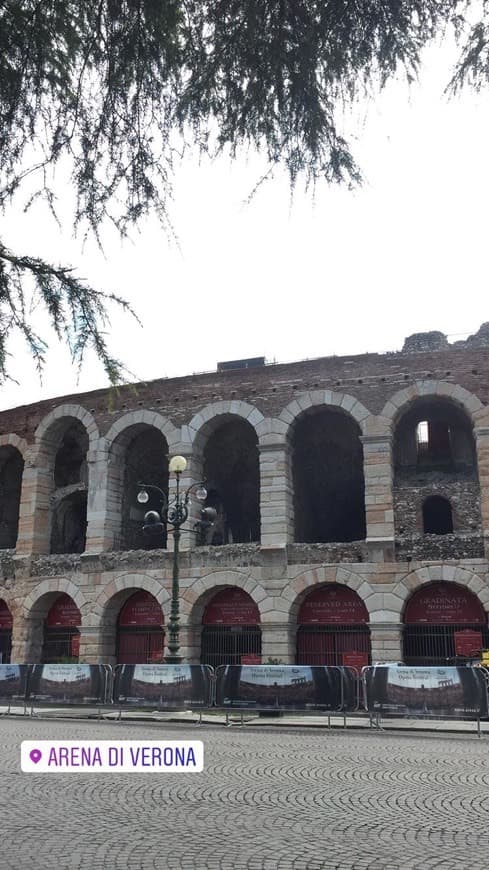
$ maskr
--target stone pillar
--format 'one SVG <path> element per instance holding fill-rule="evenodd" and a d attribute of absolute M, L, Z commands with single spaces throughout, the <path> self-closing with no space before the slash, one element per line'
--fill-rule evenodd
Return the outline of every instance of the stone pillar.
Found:
<path fill-rule="evenodd" d="M 85 552 L 90 553 L 97 553 L 114 550 L 119 547 L 120 539 L 122 496 L 122 452 L 114 446 L 110 459 L 105 439 L 101 439 L 95 450 L 88 451 L 87 458 L 89 472 L 88 477 L 87 534 Z"/>
<path fill-rule="evenodd" d="M 367 543 L 369 549 L 371 561 L 393 561 L 394 555 L 394 515 L 393 506 L 392 477 L 391 440 L 390 435 L 367 435 L 361 437 L 364 454 L 365 504 L 366 511 Z"/>
<path fill-rule="evenodd" d="M 262 634 L 262 663 L 266 665 L 269 659 L 278 659 L 281 664 L 291 665 L 295 663 L 296 657 L 295 628 L 284 622 L 262 624 L 261 628 Z"/>
<path fill-rule="evenodd" d="M 13 620 L 12 641 L 11 661 L 15 663 L 30 663 L 35 664 L 41 661 L 44 633 L 44 622 L 45 614 L 32 612 L 29 618 L 18 612 L 14 616 Z"/>
<path fill-rule="evenodd" d="M 371 653 L 372 663 L 379 662 L 398 662 L 402 661 L 402 626 L 398 623 L 376 623 L 370 625 L 371 636 Z"/>
<path fill-rule="evenodd" d="M 481 523 L 484 545 L 485 557 L 489 559 L 489 427 L 475 428 L 478 471 L 480 489 Z"/>
<path fill-rule="evenodd" d="M 111 650 L 111 656 L 105 656 L 107 645 L 105 640 L 102 626 L 84 626 L 83 623 L 80 627 L 79 663 L 92 664 L 115 664 L 115 648 Z M 110 643 L 114 635 L 110 632 Z"/>
<path fill-rule="evenodd" d="M 290 448 L 284 438 L 276 441 L 276 435 L 273 441 L 260 439 L 260 505 L 261 527 L 261 547 L 284 547 L 294 539 L 293 520 L 293 495 L 290 464 Z"/>
<path fill-rule="evenodd" d="M 49 455 L 44 452 L 34 452 L 34 446 L 26 457 L 23 475 L 19 514 L 19 522 L 16 552 L 20 555 L 43 554 L 49 553 L 50 545 L 51 521 L 51 498 L 54 483 L 52 465 Z"/>

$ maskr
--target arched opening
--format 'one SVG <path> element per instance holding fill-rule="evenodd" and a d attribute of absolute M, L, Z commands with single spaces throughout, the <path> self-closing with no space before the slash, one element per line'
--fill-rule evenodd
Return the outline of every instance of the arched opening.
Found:
<path fill-rule="evenodd" d="M 448 499 L 438 496 L 431 496 L 426 499 L 423 504 L 423 532 L 426 534 L 432 534 L 445 535 L 453 532 L 453 523 L 451 503 Z"/>
<path fill-rule="evenodd" d="M 13 621 L 11 613 L 6 603 L 0 598 L 0 664 L 10 663 L 11 656 L 12 636 Z"/>
<path fill-rule="evenodd" d="M 50 550 L 52 554 L 75 553 L 81 553 L 85 551 L 87 520 L 87 493 L 78 489 L 68 494 L 64 495 L 58 500 L 55 493 L 53 499 L 54 507 L 51 535 L 51 546 Z"/>
<path fill-rule="evenodd" d="M 124 434 L 126 439 L 130 437 L 126 447 L 123 463 L 123 472 L 121 485 L 122 497 L 121 549 L 125 550 L 166 548 L 167 544 L 166 528 L 161 537 L 148 537 L 143 531 L 143 522 L 145 513 L 150 510 L 161 511 L 163 504 L 162 498 L 156 490 L 148 489 L 149 501 L 143 507 L 136 501 L 140 483 L 158 487 L 168 498 L 168 445 L 162 433 L 154 428 L 146 426 L 141 429 L 133 429 Z"/>
<path fill-rule="evenodd" d="M 87 515 L 88 469 L 86 458 L 89 442 L 87 433 L 83 425 L 77 420 L 72 420 L 65 424 L 65 428 L 55 455 L 53 472 L 54 488 L 51 498 L 51 522 L 50 553 L 57 554 L 79 553 L 84 552 L 86 543 Z"/>
<path fill-rule="evenodd" d="M 249 594 L 240 588 L 226 587 L 215 594 L 207 605 L 204 612 L 201 646 L 201 663 L 217 667 L 222 665 L 261 664 L 261 639 L 260 616 L 258 607 Z"/>
<path fill-rule="evenodd" d="M 486 615 L 483 607 L 476 595 L 465 587 L 449 582 L 435 582 L 417 590 L 408 601 L 404 614 L 403 647 L 403 657 L 406 664 L 437 666 L 455 664 L 461 660 L 477 656 L 480 650 L 488 646 L 489 638 Z"/>
<path fill-rule="evenodd" d="M 19 510 L 24 462 L 22 456 L 16 448 L 9 445 L 0 448 L 0 549 L 15 548 L 17 540 L 18 528 Z"/>
<path fill-rule="evenodd" d="M 308 543 L 348 542 L 365 539 L 366 531 L 364 494 L 363 452 L 359 425 L 347 414 L 338 409 L 320 408 L 304 413 L 298 420 L 293 431 L 292 441 L 295 529 L 295 541 Z"/>
<path fill-rule="evenodd" d="M 436 541 L 419 542 L 419 538 L 424 534 L 441 535 L 456 531 L 465 535 L 470 534 L 474 540 L 468 553 L 455 540 L 451 544 L 450 556 L 456 558 L 462 555 L 473 557 L 480 555 L 482 544 L 479 540 L 481 533 L 480 496 L 474 434 L 471 420 L 465 410 L 450 399 L 439 396 L 426 396 L 418 398 L 405 408 L 396 425 L 393 440 L 393 455 L 394 477 L 393 484 L 394 516 L 396 535 L 402 538 L 400 555 L 412 554 L 413 538 L 417 546 L 416 553 L 419 557 L 434 558 L 438 552 Z"/>
<path fill-rule="evenodd" d="M 351 666 L 359 670 L 370 663 L 370 643 L 369 616 L 366 606 L 358 594 L 348 587 L 335 584 L 331 584 L 313 589 L 303 601 L 297 619 L 297 664 L 306 665 Z"/>
<path fill-rule="evenodd" d="M 222 423 L 210 434 L 204 449 L 204 476 L 207 482 L 208 494 L 206 505 L 217 510 L 217 518 L 214 524 L 202 533 L 199 543 L 218 545 L 223 544 L 256 542 L 260 540 L 259 471 L 258 439 L 252 426 L 244 420 L 233 418 Z"/>
<path fill-rule="evenodd" d="M 121 664 L 137 664 L 162 663 L 164 659 L 164 618 L 161 606 L 153 595 L 143 590 L 139 590 L 130 596 L 121 609 L 119 613 L 117 625 L 117 662 Z"/>
<path fill-rule="evenodd" d="M 58 596 L 48 611 L 44 624 L 44 632 L 41 662 L 47 664 L 65 662 L 63 663 L 78 662 L 79 652 L 81 617 L 80 611 L 71 597 L 65 594 Z"/>

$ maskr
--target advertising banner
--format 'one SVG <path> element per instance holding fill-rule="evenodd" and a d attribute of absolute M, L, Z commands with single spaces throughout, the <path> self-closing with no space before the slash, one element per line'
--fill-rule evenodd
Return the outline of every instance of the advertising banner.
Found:
<path fill-rule="evenodd" d="M 209 706 L 211 702 L 211 680 L 212 670 L 206 665 L 147 665 L 120 665 L 115 668 L 114 703 L 121 705 L 130 705 L 135 707 L 168 708 L 196 708 Z"/>
<path fill-rule="evenodd" d="M 481 718 L 488 715 L 488 702 L 484 675 L 481 668 L 461 667 L 438 667 L 378 666 L 364 670 L 367 709 L 371 712 L 377 712 L 384 716 L 419 716 L 428 715 L 455 718 Z"/>
<path fill-rule="evenodd" d="M 5 702 L 9 704 L 16 701 L 20 703 L 24 703 L 26 692 L 28 669 L 29 665 L 4 664 L 0 666 L 0 706 Z"/>
<path fill-rule="evenodd" d="M 105 703 L 107 695 L 107 682 L 110 671 L 109 666 L 99 665 L 55 664 L 33 665 L 29 678 L 27 700 L 32 705 L 96 705 Z"/>
<path fill-rule="evenodd" d="M 296 710 L 319 711 L 338 710 L 342 709 L 342 681 L 341 670 L 335 667 L 315 666 L 245 666 L 228 665 L 218 668 L 216 694 L 217 706 L 228 708 L 253 708 L 261 710 Z"/>

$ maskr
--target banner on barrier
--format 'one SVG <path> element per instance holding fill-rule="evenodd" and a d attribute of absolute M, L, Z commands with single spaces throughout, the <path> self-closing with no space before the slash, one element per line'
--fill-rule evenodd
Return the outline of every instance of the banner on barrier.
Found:
<path fill-rule="evenodd" d="M 27 701 L 31 704 L 77 705 L 92 704 L 105 704 L 107 696 L 107 682 L 110 668 L 104 665 L 50 664 L 32 666 L 28 682 Z"/>
<path fill-rule="evenodd" d="M 379 712 L 383 715 L 408 716 L 424 715 L 443 716 L 454 718 L 484 717 L 488 715 L 488 703 L 485 679 L 481 669 L 466 667 L 415 667 L 401 666 L 393 667 L 379 666 L 366 669 L 364 673 L 367 709 L 371 712 Z"/>
<path fill-rule="evenodd" d="M 212 671 L 207 665 L 172 665 L 120 665 L 115 668 L 114 703 L 142 707 L 148 706 L 162 708 L 184 707 L 189 708 L 209 706 L 212 702 L 211 693 L 211 678 Z"/>
<path fill-rule="evenodd" d="M 0 665 L 0 705 L 4 700 L 10 704 L 15 701 L 24 703 L 27 683 L 28 665 L 6 664 Z"/>
<path fill-rule="evenodd" d="M 217 705 L 221 707 L 254 708 L 262 710 L 303 710 L 314 711 L 340 710 L 342 706 L 342 680 L 340 668 L 317 666 L 245 666 L 227 665 L 217 669 Z"/>

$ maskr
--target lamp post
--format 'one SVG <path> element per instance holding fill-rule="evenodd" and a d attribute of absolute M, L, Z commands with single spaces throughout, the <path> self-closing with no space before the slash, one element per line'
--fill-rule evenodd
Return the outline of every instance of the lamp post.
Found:
<path fill-rule="evenodd" d="M 190 497 L 192 492 L 199 501 L 205 501 L 207 493 L 203 482 L 193 484 L 184 492 L 180 493 L 180 478 L 187 466 L 187 460 L 181 456 L 175 456 L 170 459 L 169 466 L 169 472 L 175 474 L 176 482 L 175 494 L 169 499 L 159 487 L 153 485 L 140 483 L 137 499 L 140 504 L 146 504 L 149 500 L 148 490 L 156 491 L 160 496 L 162 507 L 160 511 L 149 511 L 145 514 L 143 530 L 148 534 L 155 535 L 163 534 L 165 529 L 165 522 L 170 524 L 173 528 L 174 545 L 173 554 L 172 591 L 170 617 L 168 625 L 169 635 L 168 649 L 170 654 L 165 656 L 165 663 L 178 664 L 182 661 L 179 644 L 179 549 L 181 530 L 189 515 Z M 198 528 L 203 523 L 212 523 L 216 515 L 214 508 L 203 508 L 201 512 L 201 520 L 195 524 Z"/>

